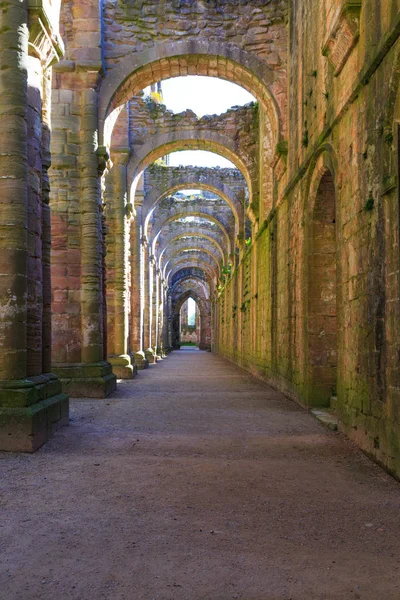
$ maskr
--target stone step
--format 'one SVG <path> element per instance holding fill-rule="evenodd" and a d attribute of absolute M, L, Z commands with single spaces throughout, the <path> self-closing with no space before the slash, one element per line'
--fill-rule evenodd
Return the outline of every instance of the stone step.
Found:
<path fill-rule="evenodd" d="M 321 423 L 329 429 L 333 431 L 338 431 L 338 420 L 335 414 L 331 410 L 327 409 L 314 409 L 310 411 Z"/>

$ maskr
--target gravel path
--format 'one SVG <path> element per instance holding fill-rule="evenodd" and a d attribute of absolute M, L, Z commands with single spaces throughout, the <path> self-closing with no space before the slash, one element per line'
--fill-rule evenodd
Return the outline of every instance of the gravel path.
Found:
<path fill-rule="evenodd" d="M 181 350 L 139 375 L 135 381 L 121 382 L 117 392 L 108 400 L 72 400 L 71 423 L 34 455 L 0 454 L 0 600 L 333 600 L 400 600 L 400 485 L 368 459 L 343 436 L 324 429 L 312 416 L 278 393 L 217 356 L 194 350 Z"/>

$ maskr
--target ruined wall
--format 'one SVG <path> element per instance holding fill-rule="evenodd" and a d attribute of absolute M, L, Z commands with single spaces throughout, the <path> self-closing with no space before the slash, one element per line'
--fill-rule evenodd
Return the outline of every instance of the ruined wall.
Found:
<path fill-rule="evenodd" d="M 234 153 L 245 165 L 254 189 L 254 194 L 258 193 L 259 184 L 258 179 L 259 168 L 258 163 L 259 156 L 258 147 L 258 112 L 255 103 L 232 109 L 220 115 L 207 115 L 199 118 L 190 110 L 177 114 L 170 111 L 163 105 L 136 97 L 128 103 L 129 115 L 129 138 L 133 154 L 139 153 L 142 146 L 149 146 L 149 139 L 153 148 L 175 141 L 182 140 L 182 150 L 190 139 L 204 140 L 202 148 L 207 150 L 225 153 L 230 160 L 235 160 Z M 228 144 L 223 149 L 218 145 L 222 139 Z"/>
<path fill-rule="evenodd" d="M 399 5 L 393 1 L 353 3 L 308 0 L 293 5 L 290 24 L 290 115 L 286 172 L 284 159 L 276 167 L 277 197 L 275 209 L 261 227 L 231 281 L 222 292 L 216 310 L 220 331 L 216 349 L 309 406 L 325 404 L 336 412 L 342 429 L 393 472 L 400 474 L 399 421 L 398 413 L 399 297 L 397 122 L 400 115 L 394 111 L 399 86 Z M 315 373 L 318 369 L 322 379 L 336 369 L 336 385 L 323 398 L 316 388 Z M 336 216 L 330 219 L 318 209 L 329 195 L 329 176 L 333 182 Z M 329 326 L 336 327 L 337 361 L 327 341 L 333 338 Z M 333 240 L 336 244 L 336 279 L 330 271 Z M 237 349 L 230 341 L 239 330 L 243 332 Z M 315 250 L 318 249 L 320 275 L 315 277 Z M 328 304 L 336 294 L 336 310 Z"/>
<path fill-rule="evenodd" d="M 222 2 L 218 0 L 207 2 L 200 0 L 188 0 L 184 4 L 175 0 L 164 0 L 157 2 L 153 0 L 125 0 L 121 2 L 105 1 L 103 12 L 105 41 L 104 45 L 107 68 L 111 68 L 124 56 L 147 49 L 164 40 L 173 43 L 200 37 L 211 41 L 221 41 L 242 46 L 262 59 L 273 69 L 279 69 L 285 61 L 287 49 L 282 23 L 287 16 L 287 2 L 282 0 L 275 2 L 265 2 L 265 0 L 230 0 Z"/>

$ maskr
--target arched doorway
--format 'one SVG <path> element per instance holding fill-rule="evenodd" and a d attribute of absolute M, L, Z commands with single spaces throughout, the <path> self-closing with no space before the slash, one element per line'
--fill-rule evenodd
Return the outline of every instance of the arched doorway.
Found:
<path fill-rule="evenodd" d="M 320 175 L 320 180 L 318 184 L 308 230 L 308 311 L 307 328 L 308 350 L 308 404 L 314 406 L 329 407 L 336 395 L 338 354 L 337 299 L 337 246 L 336 223 L 336 195 L 333 175 L 330 170 L 324 169 Z"/>
<path fill-rule="evenodd" d="M 200 312 L 196 301 L 190 296 L 183 304 L 180 311 L 180 317 L 179 321 L 180 325 L 180 330 L 179 341 L 181 346 L 198 346 L 200 342 Z"/>

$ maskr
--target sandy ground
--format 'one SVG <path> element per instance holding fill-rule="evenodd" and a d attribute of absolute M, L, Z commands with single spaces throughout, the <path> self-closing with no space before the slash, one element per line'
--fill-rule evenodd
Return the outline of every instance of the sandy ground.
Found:
<path fill-rule="evenodd" d="M 72 422 L 34 455 L 0 454 L 0 539 L 1 543 L 0 600 L 99 600 L 103 599 L 132 600 L 400 600 L 400 485 L 356 449 L 343 435 L 327 431 L 310 415 L 278 393 L 218 357 L 194 350 L 182 350 L 140 374 L 136 380 L 121 383 L 117 392 L 107 400 L 72 400 Z"/>

